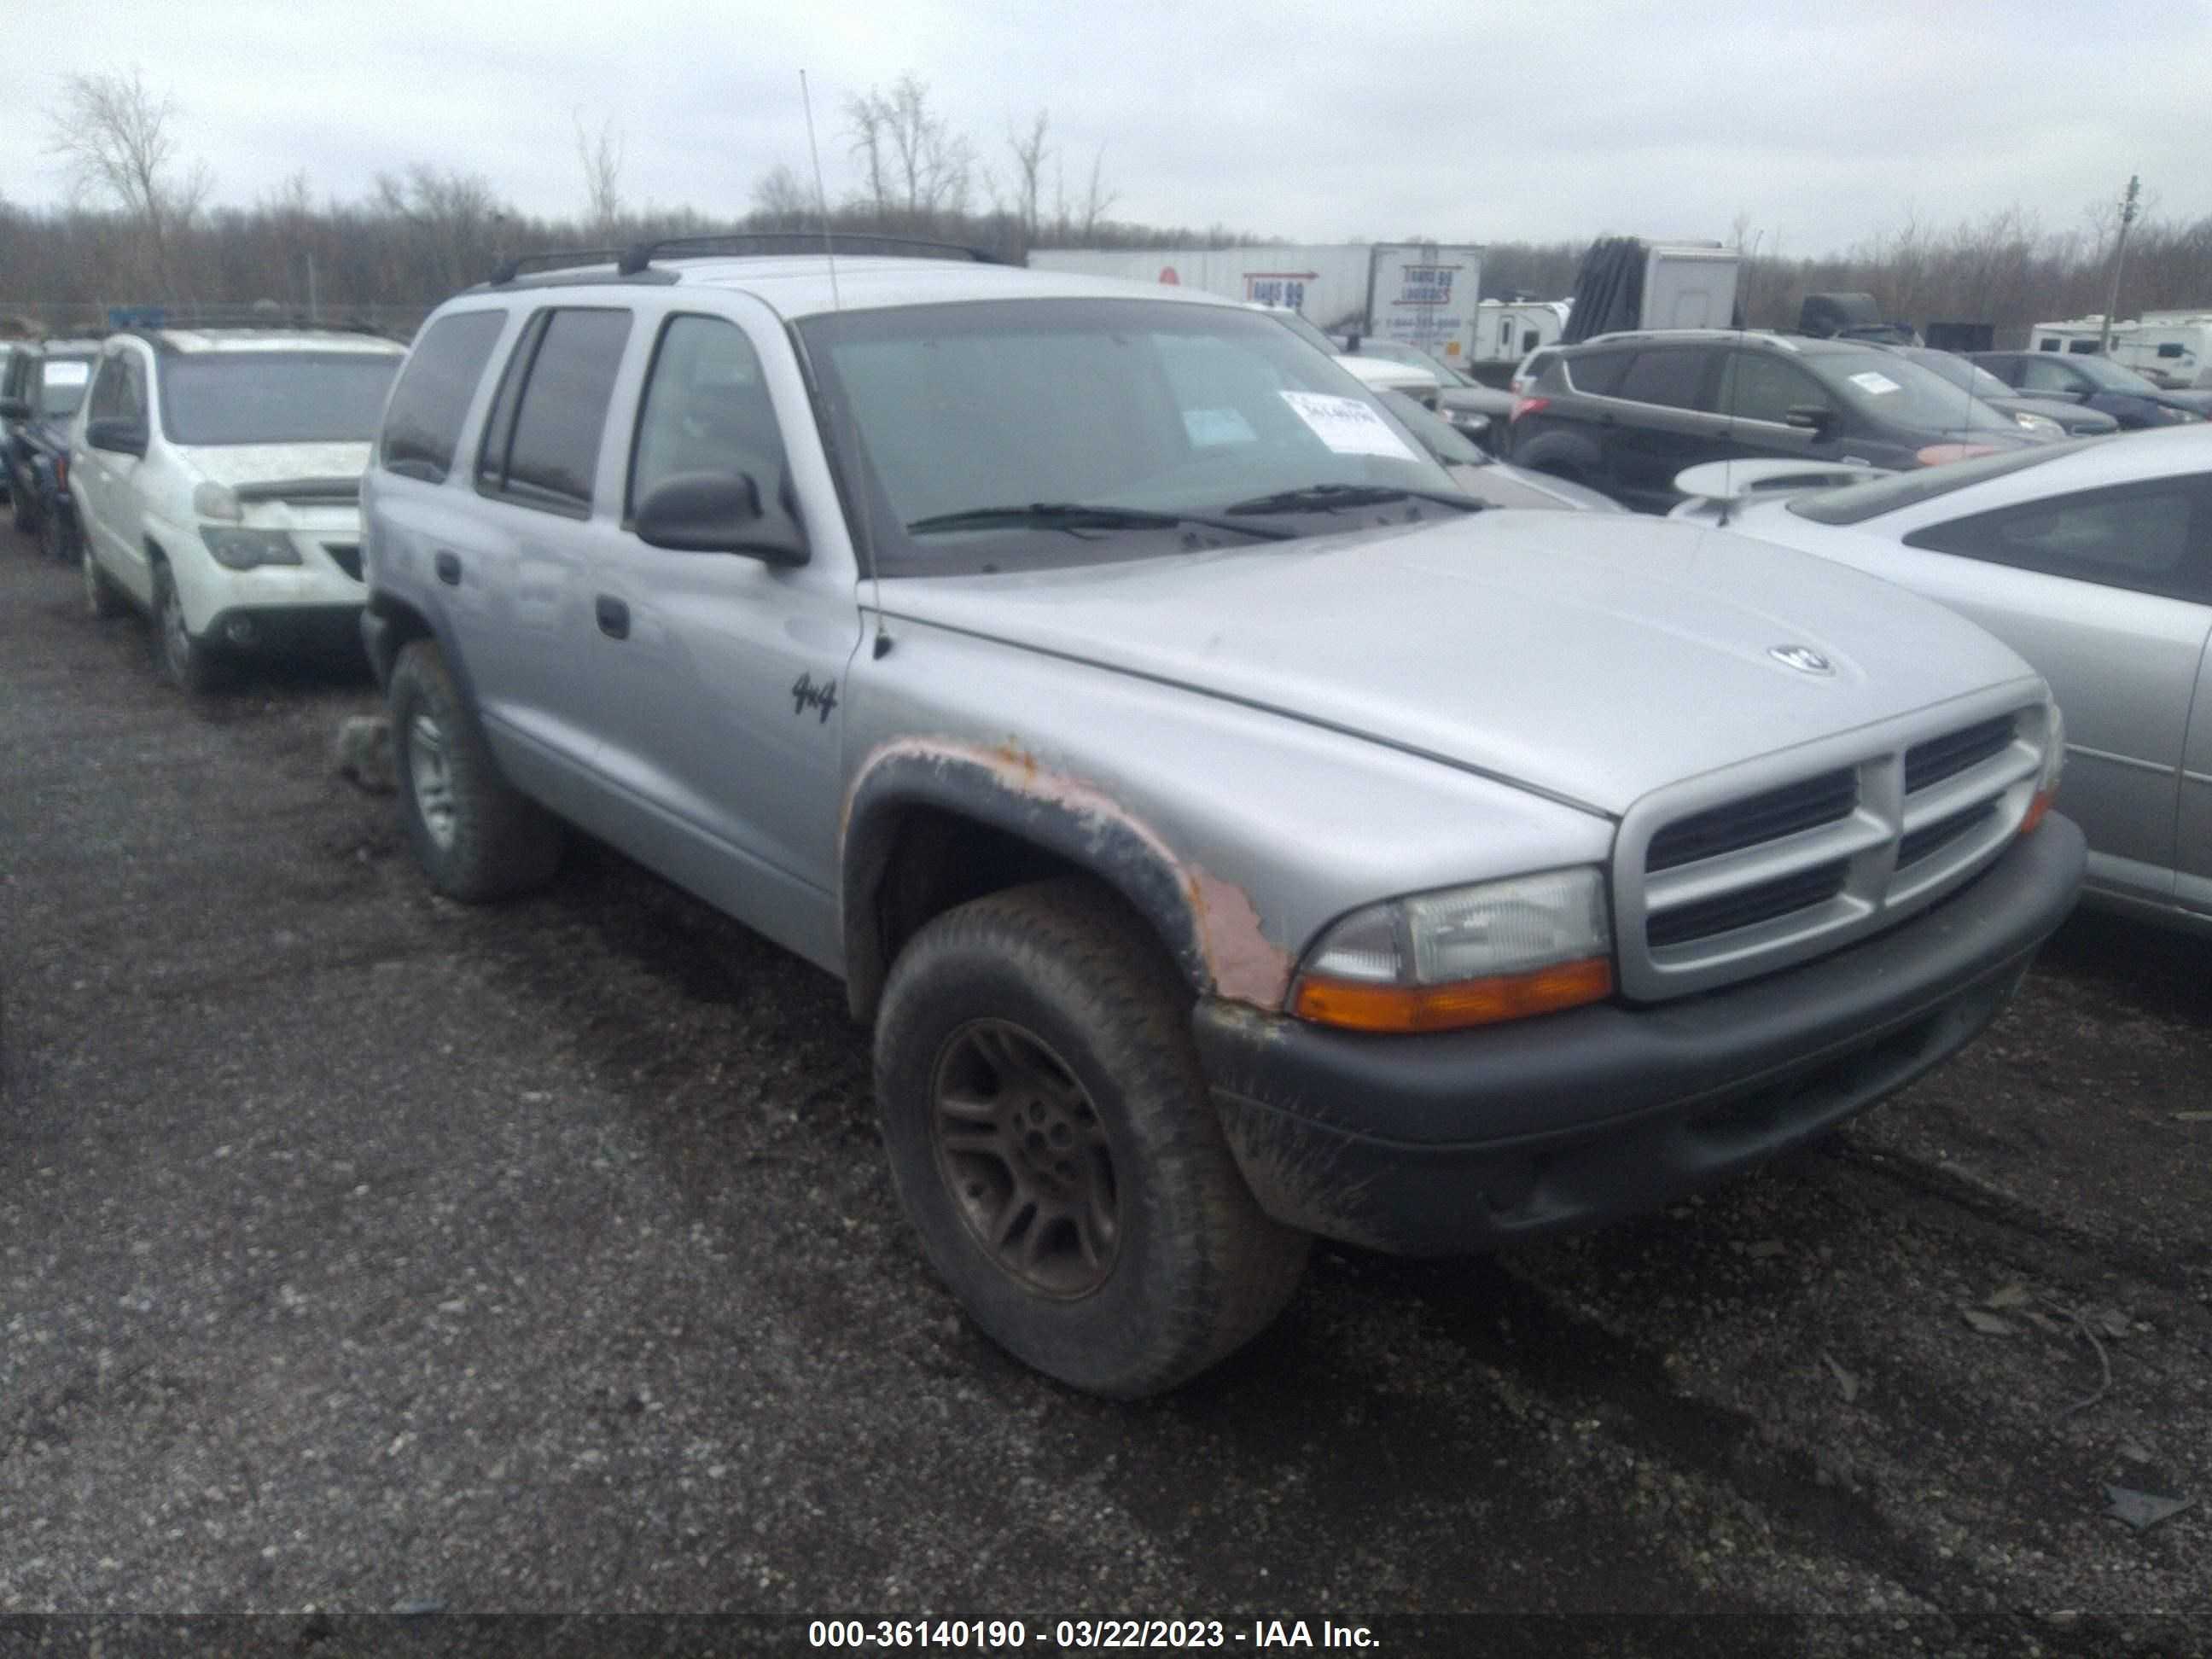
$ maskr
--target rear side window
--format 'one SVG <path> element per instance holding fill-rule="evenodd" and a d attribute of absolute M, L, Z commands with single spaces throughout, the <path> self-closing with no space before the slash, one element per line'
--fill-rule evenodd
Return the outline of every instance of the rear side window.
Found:
<path fill-rule="evenodd" d="M 551 310 L 536 334 L 534 351 L 528 338 L 518 351 L 488 428 L 485 449 L 478 468 L 479 488 L 504 495 L 523 504 L 581 516 L 587 513 L 611 392 L 631 328 L 630 313 L 619 309 L 573 308 Z"/>
<path fill-rule="evenodd" d="M 380 443 L 380 462 L 387 471 L 433 483 L 442 482 L 451 470 L 467 408 L 506 319 L 504 312 L 491 310 L 454 313 L 439 319 L 425 331 L 401 373 L 385 413 Z"/>
<path fill-rule="evenodd" d="M 1597 395 L 1614 395 L 1632 355 L 1617 350 L 1580 356 L 1568 361 L 1566 367 L 1569 380 L 1577 391 Z"/>
<path fill-rule="evenodd" d="M 2064 496 L 1923 528 L 1905 538 L 1907 544 L 2135 591 L 2198 601 L 2212 598 L 2212 569 L 2208 569 L 2208 537 L 2202 489 L 2196 480 L 2169 478 Z"/>
<path fill-rule="evenodd" d="M 1707 354 L 1698 350 L 1677 349 L 1639 351 L 1624 375 L 1614 395 L 1632 401 L 1685 410 L 1698 408 L 1698 393 L 1708 360 Z"/>

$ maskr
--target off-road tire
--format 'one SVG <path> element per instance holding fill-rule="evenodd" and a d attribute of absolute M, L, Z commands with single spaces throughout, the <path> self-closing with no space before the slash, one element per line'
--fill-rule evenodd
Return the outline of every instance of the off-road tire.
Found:
<path fill-rule="evenodd" d="M 233 665 L 210 640 L 191 637 L 185 624 L 172 574 L 165 562 L 156 559 L 152 568 L 153 591 L 151 644 L 156 668 L 172 685 L 190 694 L 202 694 L 218 690 L 233 678 Z"/>
<path fill-rule="evenodd" d="M 128 608 L 125 598 L 98 564 L 89 545 L 77 538 L 77 555 L 88 614 L 97 620 L 107 620 L 120 615 Z M 52 520 L 43 533 L 52 538 L 64 533 Z"/>
<path fill-rule="evenodd" d="M 875 1069 L 883 1133 L 896 1188 L 929 1259 L 976 1324 L 1021 1361 L 1079 1389 L 1124 1399 L 1163 1392 L 1214 1364 L 1267 1326 L 1297 1289 L 1310 1240 L 1262 1213 L 1237 1168 L 1212 1105 L 1188 1029 L 1189 991 L 1158 942 L 1116 897 L 1090 881 L 1062 878 L 989 895 L 940 915 L 919 931 L 892 964 L 876 1024 Z M 1048 1295 L 1000 1263 L 971 1222 L 938 1150 L 939 1065 L 981 1021 L 1030 1032 L 1065 1066 L 1103 1129 L 1119 1213 L 1115 1247 L 1103 1282 L 1079 1295 Z"/>
<path fill-rule="evenodd" d="M 400 816 L 416 859 L 436 890 L 466 903 L 485 902 L 537 889 L 551 878 L 561 860 L 563 836 L 559 822 L 502 779 L 479 726 L 433 641 L 418 639 L 403 647 L 392 669 L 387 695 Z"/>

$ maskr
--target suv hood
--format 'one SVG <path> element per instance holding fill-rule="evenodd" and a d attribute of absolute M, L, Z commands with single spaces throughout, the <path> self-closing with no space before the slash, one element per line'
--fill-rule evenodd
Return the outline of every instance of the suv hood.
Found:
<path fill-rule="evenodd" d="M 234 487 L 304 480 L 358 479 L 370 463 L 372 445 L 366 441 L 179 447 L 176 453 L 202 478 Z"/>
<path fill-rule="evenodd" d="M 2030 680 L 2033 672 L 2003 644 L 1940 606 L 1838 564 L 1697 525 L 1595 514 L 1492 511 L 1472 519 L 1160 559 L 1009 575 L 902 579 L 884 589 L 888 612 L 1234 700 L 1419 753 L 1614 816 L 1655 787 L 2007 682 Z M 1833 665 L 1831 675 L 1807 674 L 1770 654 L 1787 646 L 1808 646 Z"/>

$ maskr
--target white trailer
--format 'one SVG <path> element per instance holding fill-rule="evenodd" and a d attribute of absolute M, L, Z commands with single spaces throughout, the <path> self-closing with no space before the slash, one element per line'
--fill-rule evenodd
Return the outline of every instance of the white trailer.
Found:
<path fill-rule="evenodd" d="M 1486 299 L 1479 301 L 1470 362 L 1480 363 L 1517 363 L 1530 352 L 1559 340 L 1570 307 L 1565 301 L 1532 301 Z"/>
<path fill-rule="evenodd" d="M 1028 256 L 1032 268 L 1138 281 L 1188 286 L 1243 301 L 1295 311 L 1326 331 L 1400 341 L 1428 350 L 1451 363 L 1472 360 L 1482 249 L 1467 245 L 1382 243 L 1373 244 L 1289 245 L 1137 251 L 1038 249 Z"/>
<path fill-rule="evenodd" d="M 2212 386 L 2212 313 L 2192 310 L 2146 311 L 2139 319 L 2112 322 L 2106 353 L 2112 360 L 2134 370 L 2162 386 L 2179 389 Z M 2030 349 L 2079 354 L 2095 354 L 2105 334 L 2104 318 L 2094 314 L 2081 319 L 2034 325 L 2029 340 Z"/>

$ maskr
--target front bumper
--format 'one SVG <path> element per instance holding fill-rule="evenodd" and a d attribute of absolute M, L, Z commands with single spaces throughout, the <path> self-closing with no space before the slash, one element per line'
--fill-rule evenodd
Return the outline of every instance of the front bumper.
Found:
<path fill-rule="evenodd" d="M 362 605 L 284 605 L 271 606 L 234 605 L 215 614 L 198 637 L 224 652 L 256 654 L 302 655 L 326 660 L 352 662 L 358 660 L 362 651 L 360 624 Z"/>
<path fill-rule="evenodd" d="M 1365 1037 L 1209 999 L 1194 1015 L 1199 1051 L 1232 1150 L 1261 1206 L 1284 1222 L 1325 1237 L 1403 1255 L 1449 1255 L 1593 1225 L 1655 1207 L 1771 1158 L 1894 1091 L 1964 1046 L 1994 1018 L 2039 946 L 2072 909 L 2085 865 L 2085 841 L 2072 822 L 2053 814 L 1965 888 L 1908 922 L 1843 951 L 1765 978 L 1655 1006 L 1596 1006 L 1508 1025 L 1428 1036 Z"/>

